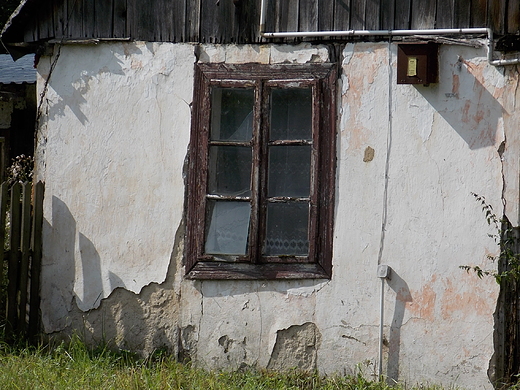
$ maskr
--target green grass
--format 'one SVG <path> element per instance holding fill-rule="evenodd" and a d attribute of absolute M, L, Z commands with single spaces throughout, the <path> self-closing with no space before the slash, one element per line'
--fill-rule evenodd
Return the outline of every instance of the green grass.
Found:
<path fill-rule="evenodd" d="M 91 350 L 79 341 L 75 341 L 66 346 L 62 344 L 54 348 L 36 348 L 32 347 L 14 348 L 0 344 L 0 388 L 4 390 L 18 389 L 37 390 L 41 389 L 58 390 L 122 389 L 141 390 L 191 389 L 210 390 L 216 389 L 245 390 L 264 390 L 291 389 L 312 390 L 317 389 L 330 390 L 335 389 L 358 390 L 443 390 L 437 386 L 392 387 L 380 382 L 367 381 L 362 375 L 348 377 L 332 376 L 325 377 L 315 374 L 292 371 L 284 374 L 257 370 L 234 372 L 209 372 L 181 364 L 164 354 L 157 354 L 148 359 L 139 359 L 129 353 L 120 352 L 116 353 L 103 349 Z"/>

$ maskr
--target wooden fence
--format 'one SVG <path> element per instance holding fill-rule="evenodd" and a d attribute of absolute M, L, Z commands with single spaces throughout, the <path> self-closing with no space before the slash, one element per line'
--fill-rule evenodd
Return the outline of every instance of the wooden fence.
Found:
<path fill-rule="evenodd" d="M 8 339 L 15 337 L 24 337 L 30 338 L 38 334 L 39 327 L 39 303 L 41 256 L 41 243 L 42 233 L 44 184 L 40 181 L 33 187 L 32 183 L 16 183 L 9 191 L 8 184 L 4 182 L 0 186 L 0 248 L 4 248 L 4 254 L 0 279 L 0 323 L 5 324 L 5 334 Z"/>

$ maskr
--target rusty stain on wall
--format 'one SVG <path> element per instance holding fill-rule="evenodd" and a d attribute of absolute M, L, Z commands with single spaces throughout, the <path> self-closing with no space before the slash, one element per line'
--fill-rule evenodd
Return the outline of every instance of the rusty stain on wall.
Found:
<path fill-rule="evenodd" d="M 496 302 L 489 302 L 483 290 L 480 294 L 481 286 L 479 285 L 495 281 L 482 281 L 479 279 L 466 277 L 465 280 L 473 285 L 475 289 L 468 291 L 462 291 L 462 284 L 456 283 L 455 285 L 452 280 L 448 279 L 442 281 L 445 287 L 441 301 L 441 314 L 443 319 L 455 318 L 462 320 L 470 314 L 476 313 L 478 315 L 483 316 L 487 313 L 492 312 Z"/>
<path fill-rule="evenodd" d="M 436 301 L 437 295 L 434 290 L 434 286 L 437 278 L 436 275 L 433 275 L 431 281 L 426 284 L 418 291 L 410 291 L 413 300 L 406 301 L 406 307 L 412 314 L 429 321 L 433 321 L 435 318 L 435 311 Z M 399 293 L 398 298 L 399 300 Z"/>
<path fill-rule="evenodd" d="M 369 146 L 368 145 L 366 149 L 365 149 L 363 161 L 365 162 L 369 162 L 373 160 L 375 152 L 374 149 Z"/>
<path fill-rule="evenodd" d="M 456 97 L 458 97 L 459 90 L 460 86 L 460 82 L 459 75 L 455 74 L 453 74 L 453 80 L 452 91 L 451 93 Z"/>

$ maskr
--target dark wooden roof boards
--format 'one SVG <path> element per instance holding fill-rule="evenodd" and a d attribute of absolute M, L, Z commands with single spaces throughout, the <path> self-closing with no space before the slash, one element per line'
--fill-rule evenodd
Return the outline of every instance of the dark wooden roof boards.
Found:
<path fill-rule="evenodd" d="M 2 36 L 3 44 L 39 42 L 52 39 L 122 39 L 167 42 L 251 43 L 265 41 L 259 34 L 260 0 L 34 0 L 26 0 L 20 12 L 10 20 Z M 520 30 L 520 0 L 267 0 L 266 31 L 301 31 L 369 29 L 374 30 L 491 27 L 497 35 L 518 34 Z"/>

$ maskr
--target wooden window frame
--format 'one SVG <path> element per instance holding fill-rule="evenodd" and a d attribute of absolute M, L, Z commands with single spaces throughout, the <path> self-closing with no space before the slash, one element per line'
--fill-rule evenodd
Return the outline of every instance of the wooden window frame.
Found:
<path fill-rule="evenodd" d="M 187 187 L 186 234 L 186 277 L 190 279 L 290 279 L 331 278 L 336 154 L 336 68 L 334 64 L 265 65 L 261 64 L 210 64 L 200 63 L 195 65 L 195 79 Z M 269 120 L 267 112 L 262 112 L 262 107 L 266 108 L 267 88 L 291 84 L 309 85 L 313 92 L 313 141 L 311 164 L 311 192 L 309 226 L 309 255 L 304 257 L 298 256 L 261 256 L 259 243 L 265 222 L 265 207 L 257 200 L 262 196 L 266 197 L 266 158 L 258 158 L 265 155 L 265 150 L 253 152 L 252 177 L 252 205 L 250 231 L 257 232 L 249 237 L 248 256 L 235 256 L 234 261 L 217 261 L 214 256 L 204 254 L 205 239 L 208 162 L 211 102 L 211 86 L 232 87 L 255 87 L 255 108 L 253 112 L 253 148 L 263 148 L 267 141 L 254 138 L 261 137 L 265 138 L 262 124 Z M 262 190 L 265 195 L 259 195 Z"/>

